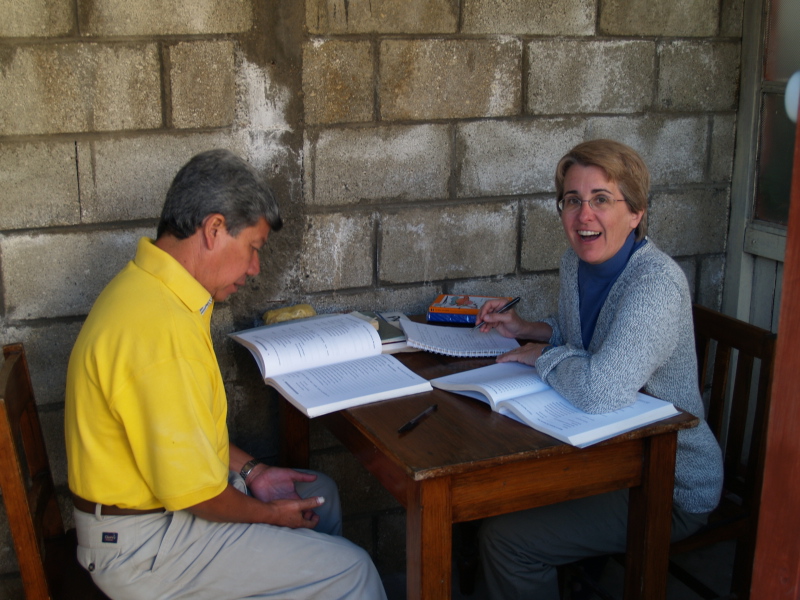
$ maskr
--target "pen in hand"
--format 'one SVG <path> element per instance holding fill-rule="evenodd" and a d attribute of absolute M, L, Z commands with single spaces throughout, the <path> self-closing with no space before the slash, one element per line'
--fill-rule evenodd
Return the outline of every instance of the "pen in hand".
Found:
<path fill-rule="evenodd" d="M 517 304 L 521 299 L 521 297 L 516 297 L 507 303 L 494 313 L 495 314 L 503 313 L 505 312 Z M 476 325 L 473 329 L 478 329 L 486 323 L 482 321 Z"/>
<path fill-rule="evenodd" d="M 412 430 L 426 417 L 434 412 L 438 409 L 438 405 L 434 404 L 423 411 L 398 429 L 398 433 L 404 433 L 408 432 Z"/>

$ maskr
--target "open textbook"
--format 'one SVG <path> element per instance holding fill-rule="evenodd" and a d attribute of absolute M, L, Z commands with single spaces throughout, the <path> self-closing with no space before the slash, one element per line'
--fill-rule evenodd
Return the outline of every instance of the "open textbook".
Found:
<path fill-rule="evenodd" d="M 440 354 L 457 357 L 487 357 L 496 356 L 518 347 L 519 343 L 513 339 L 504 337 L 494 329 L 484 333 L 476 329 L 437 325 L 422 324 L 409 320 L 401 320 L 400 325 L 405 333 L 409 346 Z"/>
<path fill-rule="evenodd" d="M 473 397 L 488 403 L 496 411 L 562 441 L 578 447 L 585 447 L 637 428 L 677 414 L 677 409 L 670 403 L 639 393 L 637 401 L 629 406 L 606 414 L 588 414 L 575 407 L 542 380 L 533 367 L 517 363 L 497 363 L 491 365 L 438 378 L 431 381 L 434 387 Z"/>
<path fill-rule="evenodd" d="M 382 345 L 377 330 L 368 322 L 351 315 L 338 314 L 316 316 L 238 332 L 229 335 L 235 340 L 248 348 L 256 360 L 265 382 L 276 389 L 290 402 L 310 418 L 372 402 L 432 390 L 430 383 L 407 368 L 393 356 L 381 353 Z"/>

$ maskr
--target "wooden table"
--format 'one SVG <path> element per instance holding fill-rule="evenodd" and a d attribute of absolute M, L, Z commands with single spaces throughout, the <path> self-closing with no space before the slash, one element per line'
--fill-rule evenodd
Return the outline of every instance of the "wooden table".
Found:
<path fill-rule="evenodd" d="M 624 599 L 664 600 L 666 587 L 677 431 L 697 425 L 698 420 L 687 412 L 584 449 L 575 448 L 493 412 L 481 402 L 439 390 L 381 402 L 318 417 L 407 510 L 407 598 L 431 600 L 451 598 L 452 524 L 630 487 L 629 529 L 625 573 Z M 309 463 L 309 420 L 286 401 L 282 402 L 282 462 L 302 468 Z M 403 363 L 427 379 L 493 363 L 493 359 L 455 359 L 422 352 L 396 355 Z M 439 410 L 406 435 L 397 434 L 397 428 L 435 402 Z"/>

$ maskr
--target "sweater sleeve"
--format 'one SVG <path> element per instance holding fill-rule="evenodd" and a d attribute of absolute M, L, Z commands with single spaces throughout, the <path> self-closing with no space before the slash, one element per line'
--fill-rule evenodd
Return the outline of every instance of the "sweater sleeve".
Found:
<path fill-rule="evenodd" d="M 610 294 L 601 312 L 596 331 L 588 350 L 583 348 L 580 340 L 566 339 L 564 344 L 543 355 L 536 364 L 542 378 L 578 408 L 589 413 L 603 413 L 612 411 L 634 403 L 637 392 L 643 388 L 652 375 L 673 353 L 678 343 L 682 306 L 682 295 L 680 287 L 675 280 L 657 271 L 638 276 L 619 288 L 624 290 L 622 294 Z"/>

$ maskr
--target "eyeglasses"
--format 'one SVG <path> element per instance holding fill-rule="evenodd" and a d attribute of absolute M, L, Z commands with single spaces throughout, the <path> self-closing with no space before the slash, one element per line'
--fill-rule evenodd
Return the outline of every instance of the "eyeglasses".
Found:
<path fill-rule="evenodd" d="M 597 213 L 601 213 L 610 211 L 618 200 L 603 194 L 598 194 L 585 201 L 576 195 L 568 195 L 562 198 L 557 201 L 557 207 L 559 212 L 576 213 L 580 211 L 583 203 L 587 203 L 592 210 Z M 624 201 L 624 199 L 619 199 L 619 201 Z"/>

